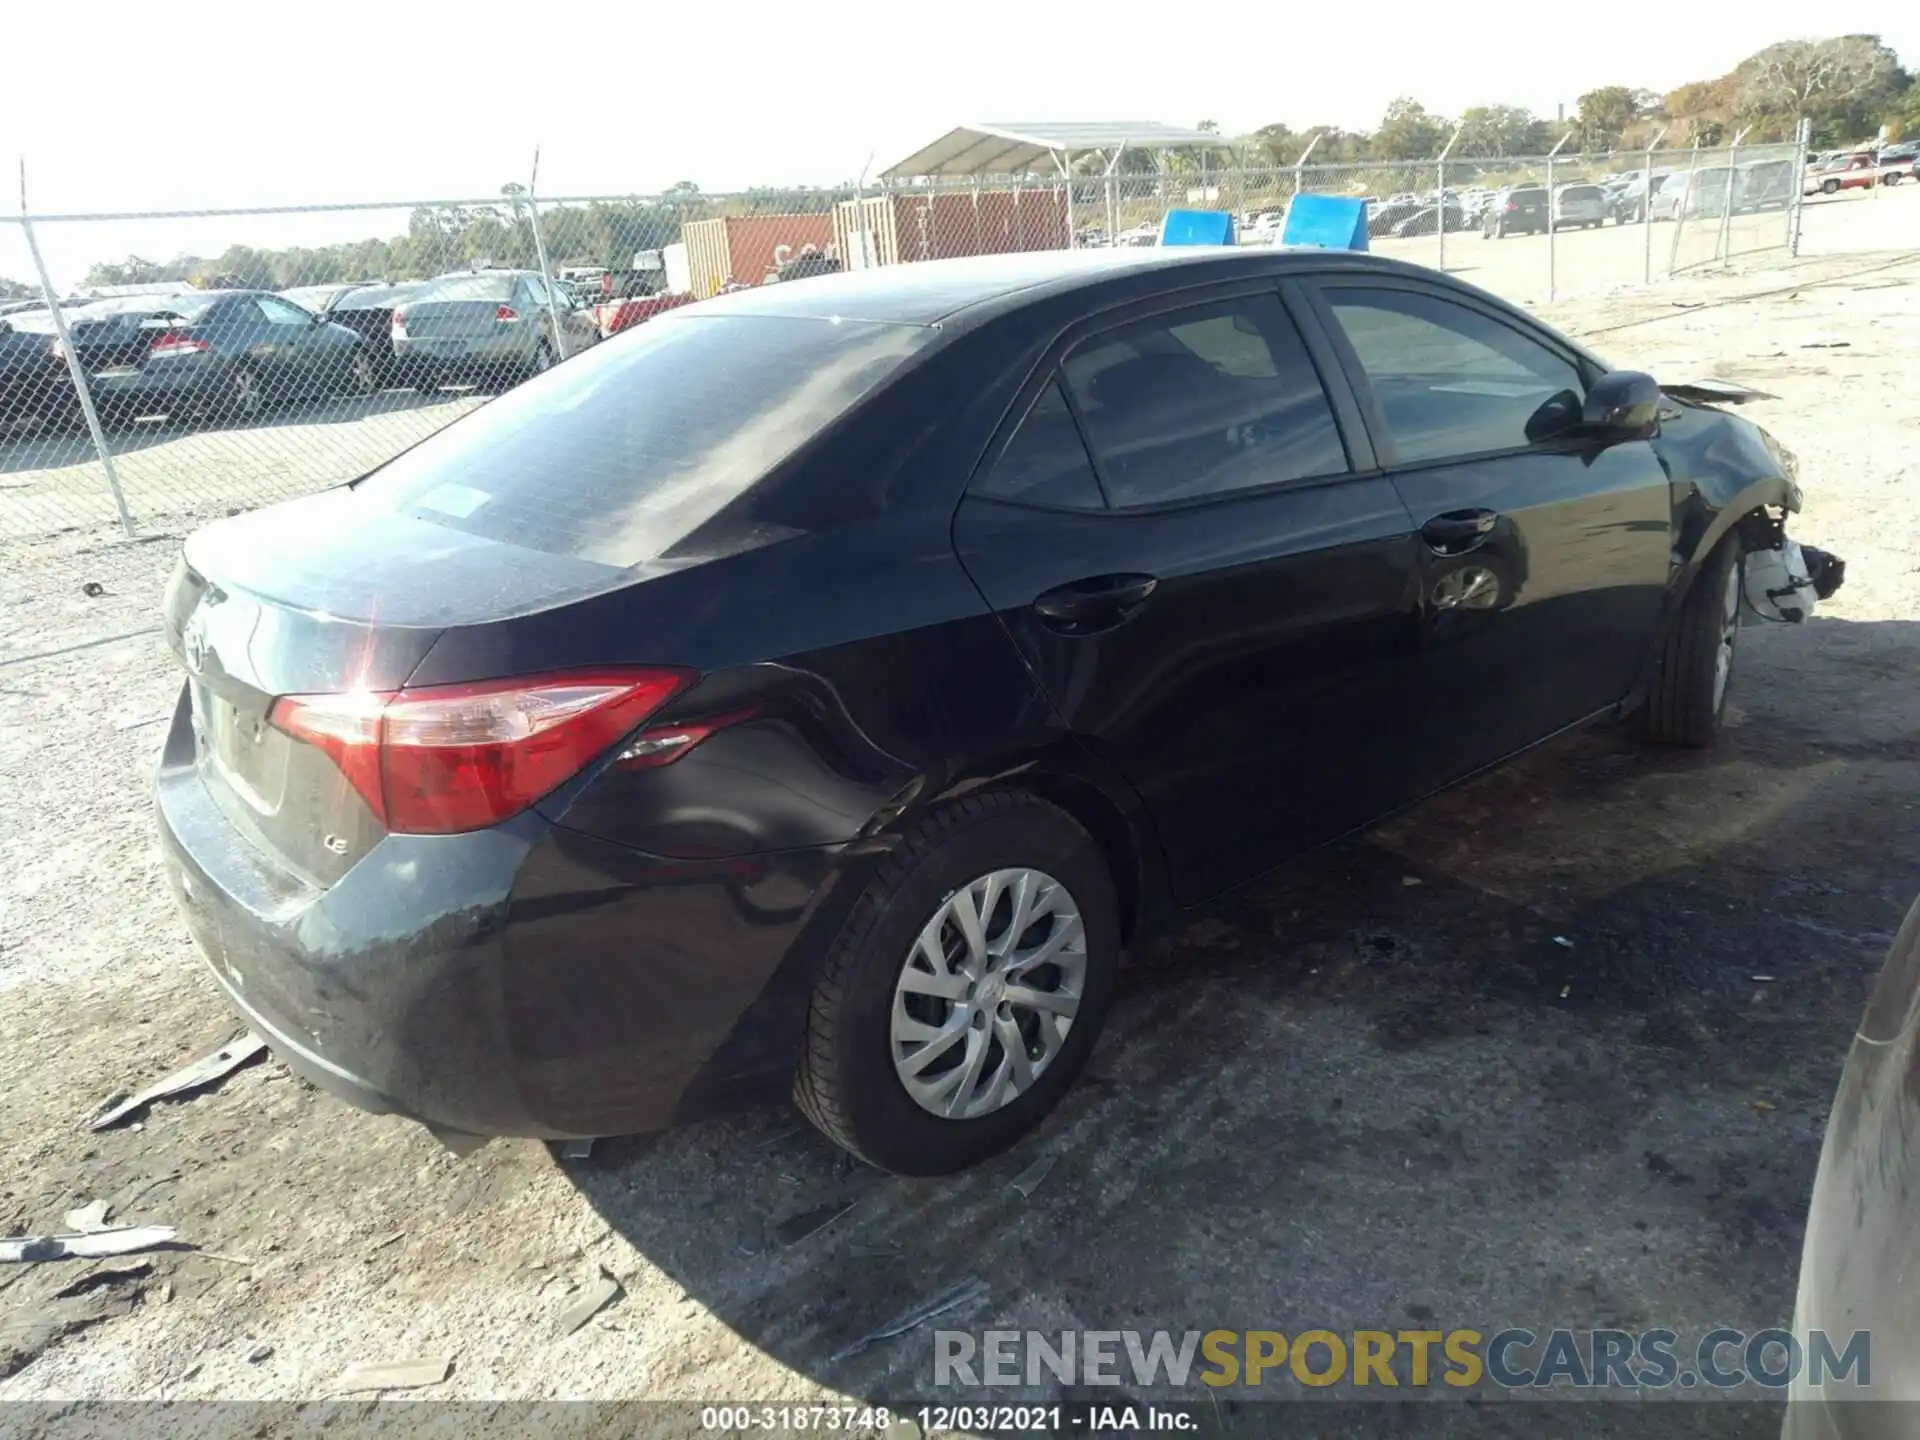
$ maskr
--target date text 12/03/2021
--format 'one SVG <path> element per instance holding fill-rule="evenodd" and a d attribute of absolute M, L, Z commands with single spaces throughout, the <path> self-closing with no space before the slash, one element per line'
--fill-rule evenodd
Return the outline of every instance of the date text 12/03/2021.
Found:
<path fill-rule="evenodd" d="M 756 1432 L 822 1432 L 883 1437 L 888 1440 L 947 1433 L 1036 1433 L 1131 1431 L 1178 1433 L 1198 1429 L 1198 1417 L 1181 1407 L 1125 1403 L 1109 1405 L 934 1405 L 896 1411 L 885 1407 L 788 1404 L 707 1406 L 700 1411 L 701 1429 L 729 1435 Z"/>

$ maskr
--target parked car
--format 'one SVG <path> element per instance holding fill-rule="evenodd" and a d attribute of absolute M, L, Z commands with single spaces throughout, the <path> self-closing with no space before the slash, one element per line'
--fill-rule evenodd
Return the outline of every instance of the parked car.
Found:
<path fill-rule="evenodd" d="M 1547 193 L 1544 186 L 1529 184 L 1503 188 L 1495 193 L 1484 212 L 1482 220 L 1483 238 L 1503 239 L 1512 234 L 1545 233 L 1548 228 Z"/>
<path fill-rule="evenodd" d="M 693 293 L 681 291 L 609 301 L 595 308 L 594 314 L 602 336 L 607 337 L 633 327 L 666 312 L 694 302 L 696 297 Z"/>
<path fill-rule="evenodd" d="M 1678 171 L 1668 177 L 1654 194 L 1649 204 L 1650 217 L 1655 220 L 1679 220 L 1682 216 L 1716 218 L 1725 211 L 1729 193 L 1738 185 L 1733 173 L 1725 164 L 1688 171 Z"/>
<path fill-rule="evenodd" d="M 1920 903 L 1914 904 L 1895 935 L 1846 1058 L 1827 1124 L 1805 1226 L 1792 1333 L 1803 1347 L 1818 1344 L 1815 1334 L 1823 1331 L 1829 1354 L 1844 1361 L 1856 1334 L 1870 1337 L 1863 1366 L 1840 1365 L 1816 1387 L 1810 1363 L 1802 1368 L 1790 1388 L 1781 1440 L 1888 1440 L 1906 1431 L 1902 1401 L 1911 1394 L 1913 1362 L 1908 1341 L 1915 1331 L 1914 1293 L 1896 1256 L 1905 1254 L 1920 1223 L 1920 1098 L 1913 1081 L 1920 1038 Z"/>
<path fill-rule="evenodd" d="M 1861 151 L 1837 156 L 1818 166 L 1809 167 L 1803 181 L 1803 193 L 1831 195 L 1847 189 L 1870 189 L 1880 182 L 1882 173 L 1877 157 L 1873 152 Z"/>
<path fill-rule="evenodd" d="M 325 318 L 334 324 L 346 326 L 360 336 L 364 349 L 372 362 L 378 383 L 383 386 L 404 385 L 409 379 L 395 350 L 392 314 L 421 290 L 423 282 L 407 282 L 398 284 L 368 284 L 351 287 L 333 296 L 324 312 Z"/>
<path fill-rule="evenodd" d="M 1788 208 L 1793 202 L 1797 164 L 1792 159 L 1765 159 L 1740 163 L 1736 168 L 1735 202 L 1738 210 L 1747 213 Z"/>
<path fill-rule="evenodd" d="M 17 422 L 29 420 L 57 424 L 69 423 L 78 417 L 79 407 L 70 374 L 59 349 L 52 313 L 44 307 L 37 310 L 20 310 L 0 319 L 0 434 Z"/>
<path fill-rule="evenodd" d="M 541 372 L 598 341 L 600 332 L 589 310 L 555 291 L 560 324 L 557 337 L 549 314 L 547 282 L 538 271 L 486 270 L 445 275 L 428 282 L 391 315 L 390 330 L 394 359 L 412 382 L 428 390 L 443 384 L 513 383 Z"/>
<path fill-rule="evenodd" d="M 1656 192 L 1672 172 L 1668 170 L 1654 170 L 1650 175 L 1640 172 L 1621 177 L 1609 192 L 1609 214 L 1617 224 L 1639 224 L 1646 210 L 1646 200 L 1649 192 Z"/>
<path fill-rule="evenodd" d="M 1523 311 L 1451 277 L 1377 256 L 1309 250 L 1176 247 L 948 259 L 745 290 L 666 315 L 466 415 L 352 484 L 215 523 L 189 537 L 165 597 L 164 634 L 186 676 L 156 778 L 163 860 L 174 892 L 230 1003 L 297 1073 L 361 1106 L 419 1118 L 455 1144 L 483 1135 L 595 1136 L 659 1128 L 778 1079 L 826 1134 L 877 1165 L 910 1174 L 951 1171 L 1006 1147 L 1054 1107 L 1096 1043 L 1123 947 L 1155 923 L 1588 719 L 1630 713 L 1653 739 L 1701 747 L 1716 735 L 1735 662 L 1744 547 L 1776 544 L 1800 498 L 1790 459 L 1756 425 L 1606 363 Z"/>
<path fill-rule="evenodd" d="M 1459 205 L 1451 202 L 1444 207 L 1436 205 L 1422 206 L 1395 224 L 1391 232 L 1393 236 L 1402 238 L 1435 234 L 1443 223 L 1449 233 L 1467 228 L 1469 223 L 1467 215 Z"/>
<path fill-rule="evenodd" d="M 222 290 L 100 301 L 71 314 L 67 329 L 84 368 L 94 403 L 104 417 L 123 420 L 151 414 L 219 422 L 246 422 L 287 401 L 334 393 L 366 393 L 375 383 L 371 362 L 354 331 L 327 322 L 269 291 Z"/>
<path fill-rule="evenodd" d="M 365 282 L 337 282 L 297 287 L 276 292 L 283 298 L 314 314 L 325 314 L 338 296 L 355 288 Z"/>
<path fill-rule="evenodd" d="M 1398 226 L 1420 212 L 1423 207 L 1416 201 L 1402 201 L 1390 200 L 1377 206 L 1369 206 L 1367 223 L 1370 237 L 1377 238 L 1392 235 Z"/>
<path fill-rule="evenodd" d="M 1554 226 L 1558 229 L 1599 228 L 1608 216 L 1608 206 L 1605 194 L 1598 184 L 1578 182 L 1557 186 L 1554 191 Z"/>

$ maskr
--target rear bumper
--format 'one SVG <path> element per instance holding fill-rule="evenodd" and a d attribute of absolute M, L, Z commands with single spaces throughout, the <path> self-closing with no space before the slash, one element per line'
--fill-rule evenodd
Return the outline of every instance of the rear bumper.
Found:
<path fill-rule="evenodd" d="M 531 354 L 530 345 L 517 334 L 472 338 L 396 338 L 392 344 L 394 356 L 400 364 L 422 372 L 438 370 L 444 371 L 481 366 L 501 366 L 526 364 Z"/>
<path fill-rule="evenodd" d="M 830 927 L 846 874 L 839 846 L 702 862 L 659 859 L 554 825 L 530 812 L 499 828 L 455 837 L 389 836 L 325 892 L 290 878 L 244 842 L 216 806 L 191 762 L 192 739 L 178 719 L 156 784 L 163 860 L 177 903 L 232 1006 L 297 1074 L 356 1107 L 481 1136 L 589 1137 L 655 1130 L 787 1081 L 799 1051 L 816 937 Z"/>

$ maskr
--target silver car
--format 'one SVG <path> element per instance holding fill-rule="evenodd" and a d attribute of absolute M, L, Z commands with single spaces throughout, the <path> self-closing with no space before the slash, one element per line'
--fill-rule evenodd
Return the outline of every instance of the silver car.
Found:
<path fill-rule="evenodd" d="M 426 284 L 391 315 L 393 358 L 406 383 L 428 390 L 445 383 L 512 383 L 538 373 L 599 340 L 599 330 L 590 313 L 563 286 L 549 290 L 547 280 L 536 271 L 488 270 L 442 276 Z"/>
<path fill-rule="evenodd" d="M 1554 224 L 1556 229 L 1600 227 L 1608 215 L 1609 207 L 1605 193 L 1599 185 L 1588 183 L 1573 183 L 1556 187 L 1554 194 Z"/>

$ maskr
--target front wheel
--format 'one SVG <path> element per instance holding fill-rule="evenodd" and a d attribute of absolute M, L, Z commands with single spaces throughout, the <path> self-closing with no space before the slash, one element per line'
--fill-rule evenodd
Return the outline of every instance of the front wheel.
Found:
<path fill-rule="evenodd" d="M 1062 810 L 1023 792 L 991 791 L 957 801 L 919 821 L 867 883 L 826 956 L 810 1002 L 806 1045 L 794 1086 L 797 1105 L 830 1139 L 881 1169 L 908 1175 L 936 1175 L 963 1169 L 1004 1150 L 1044 1119 L 1068 1089 L 1093 1047 L 1112 994 L 1120 946 L 1117 896 L 1103 857 L 1088 833 Z"/>
<path fill-rule="evenodd" d="M 1744 568 L 1738 537 L 1729 533 L 1703 563 L 1662 643 L 1640 726 L 1647 737 L 1655 742 L 1691 748 L 1705 748 L 1719 732 L 1736 654 L 1743 594 Z"/>
<path fill-rule="evenodd" d="M 337 378 L 336 388 L 341 394 L 351 396 L 365 396 L 375 391 L 379 385 L 379 379 L 372 361 L 363 349 L 356 347 Z"/>

